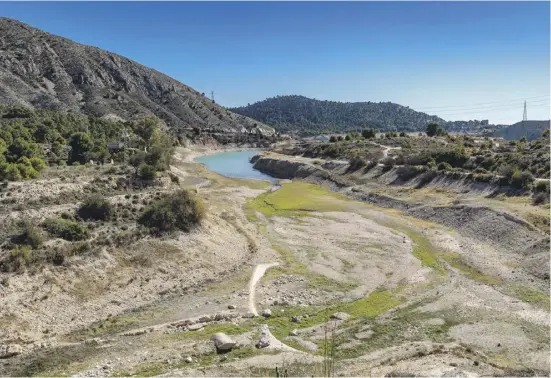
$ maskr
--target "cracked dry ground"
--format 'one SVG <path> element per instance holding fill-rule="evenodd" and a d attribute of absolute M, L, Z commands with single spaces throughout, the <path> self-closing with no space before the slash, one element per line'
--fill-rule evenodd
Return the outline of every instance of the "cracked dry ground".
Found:
<path fill-rule="evenodd" d="M 336 375 L 490 375 L 549 374 L 549 294 L 546 282 L 525 272 L 517 263 L 520 257 L 505 246 L 483 244 L 437 224 L 408 217 L 396 210 L 377 208 L 325 190 L 319 186 L 298 182 L 286 183 L 276 191 L 269 191 L 268 184 L 220 177 L 197 164 L 180 160 L 173 168 L 185 180 L 204 183 L 198 194 L 208 203 L 207 222 L 197 231 L 160 240 L 148 240 L 111 250 L 62 269 L 50 267 L 40 272 L 10 278 L 10 286 L 2 289 L 2 339 L 22 346 L 21 354 L 0 361 L 0 375 L 72 375 L 87 376 L 140 375 L 194 376 L 275 375 L 275 368 L 286 370 L 288 375 L 327 375 L 327 354 L 332 354 L 330 372 Z M 270 309 L 273 316 L 249 318 L 249 281 L 256 264 L 279 263 L 269 268 L 256 286 L 254 299 L 257 310 Z M 298 352 L 256 347 L 262 324 L 267 324 L 274 337 Z M 209 337 L 223 331 L 239 344 L 226 354 L 217 354 Z M 347 313 L 346 320 L 331 320 L 332 313 Z M 486 256 L 491 256 L 493 266 L 488 269 Z M 514 270 L 516 274 L 500 274 Z"/>

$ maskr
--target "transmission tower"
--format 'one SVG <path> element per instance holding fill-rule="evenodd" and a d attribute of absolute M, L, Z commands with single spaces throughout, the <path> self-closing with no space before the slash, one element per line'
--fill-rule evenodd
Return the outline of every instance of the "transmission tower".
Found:
<path fill-rule="evenodd" d="M 214 103 L 214 91 L 211 91 L 211 99 Z"/>
<path fill-rule="evenodd" d="M 527 121 L 527 109 L 526 100 L 524 103 L 524 110 L 523 117 L 523 121 Z"/>

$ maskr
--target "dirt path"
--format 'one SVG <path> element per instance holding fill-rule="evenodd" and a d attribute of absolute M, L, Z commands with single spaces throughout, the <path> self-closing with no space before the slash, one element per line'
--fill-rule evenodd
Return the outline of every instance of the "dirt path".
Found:
<path fill-rule="evenodd" d="M 278 265 L 278 263 L 271 263 L 267 264 L 260 264 L 256 266 L 251 277 L 249 284 L 249 311 L 255 315 L 255 317 L 259 315 L 256 309 L 255 302 L 255 287 L 257 283 L 269 268 Z"/>
<path fill-rule="evenodd" d="M 253 271 L 249 285 L 249 311 L 258 317 L 258 313 L 255 304 L 255 289 L 256 285 L 265 273 L 268 268 L 280 265 L 277 263 L 271 263 L 267 264 L 261 264 L 257 265 Z M 261 332 L 265 338 L 269 339 L 269 346 L 266 348 L 272 349 L 276 349 L 285 351 L 290 352 L 294 352 L 304 354 L 304 352 L 295 349 L 286 345 L 276 338 L 271 332 L 266 324 L 261 326 Z"/>

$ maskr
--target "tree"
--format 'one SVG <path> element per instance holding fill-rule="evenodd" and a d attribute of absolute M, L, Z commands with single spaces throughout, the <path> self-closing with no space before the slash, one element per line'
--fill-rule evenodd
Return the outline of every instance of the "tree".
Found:
<path fill-rule="evenodd" d="M 158 122 L 157 118 L 152 117 L 148 117 L 141 120 L 137 123 L 134 130 L 137 135 L 142 139 L 144 147 L 147 148 L 152 145 L 155 138 L 159 134 L 158 126 Z"/>
<path fill-rule="evenodd" d="M 426 134 L 430 137 L 436 136 L 441 134 L 442 130 L 438 124 L 436 123 L 429 123 L 426 129 Z"/>
<path fill-rule="evenodd" d="M 71 136 L 70 143 L 71 150 L 69 156 L 69 163 L 77 162 L 81 164 L 86 163 L 88 157 L 88 153 L 92 150 L 93 146 L 93 142 L 88 134 L 81 132 L 77 132 Z"/>
<path fill-rule="evenodd" d="M 338 139 L 334 136 L 332 136 L 329 138 L 329 142 L 331 143 L 335 143 L 337 140 Z"/>
<path fill-rule="evenodd" d="M 145 161 L 146 153 L 140 151 L 130 156 L 129 161 L 130 165 L 135 168 L 135 173 L 136 175 L 141 164 L 142 165 Z"/>
<path fill-rule="evenodd" d="M 365 129 L 363 130 L 362 131 L 362 136 L 366 139 L 370 139 L 375 138 L 376 135 L 375 130 L 371 129 Z"/>

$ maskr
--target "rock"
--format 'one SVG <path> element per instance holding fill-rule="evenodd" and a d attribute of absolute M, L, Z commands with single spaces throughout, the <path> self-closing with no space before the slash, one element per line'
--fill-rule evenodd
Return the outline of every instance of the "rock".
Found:
<path fill-rule="evenodd" d="M 346 313 L 342 312 L 338 312 L 331 315 L 331 318 L 334 319 L 345 321 L 349 319 L 350 317 L 351 316 Z"/>
<path fill-rule="evenodd" d="M 269 309 L 265 309 L 262 313 L 263 316 L 266 317 L 270 317 L 272 315 L 272 311 Z"/>
<path fill-rule="evenodd" d="M 291 322 L 298 323 L 300 323 L 302 318 L 301 316 L 294 316 L 291 318 Z"/>
<path fill-rule="evenodd" d="M 22 348 L 20 345 L 16 344 L 12 344 L 8 345 L 4 345 L 0 346 L 0 359 L 9 358 L 18 355 L 22 353 Z"/>
<path fill-rule="evenodd" d="M 209 322 L 213 319 L 210 316 L 206 315 L 199 317 L 199 322 L 203 322 L 204 323 Z"/>
<path fill-rule="evenodd" d="M 242 317 L 247 318 L 254 318 L 255 316 L 255 314 L 251 312 L 249 312 Z"/>
<path fill-rule="evenodd" d="M 265 336 L 262 336 L 256 344 L 256 347 L 260 349 L 263 348 L 267 347 L 270 345 L 270 341 L 269 337 Z"/>
<path fill-rule="evenodd" d="M 228 309 L 232 310 L 237 308 L 236 307 L 235 305 L 230 305 L 232 304 L 228 305 Z"/>
<path fill-rule="evenodd" d="M 194 331 L 198 330 L 202 328 L 207 324 L 203 323 L 195 323 L 197 324 L 193 324 L 189 326 L 188 325 L 188 330 L 193 331 Z"/>
<path fill-rule="evenodd" d="M 237 343 L 230 338 L 230 337 L 223 333 L 217 333 L 210 339 L 213 341 L 216 348 L 221 351 L 227 351 L 232 349 L 236 344 Z"/>
<path fill-rule="evenodd" d="M 290 336 L 298 336 L 298 330 L 294 329 L 290 332 Z"/>
<path fill-rule="evenodd" d="M 184 361 L 187 363 L 191 363 L 193 360 L 191 359 L 193 358 L 189 356 L 187 357 L 186 357 Z"/>

